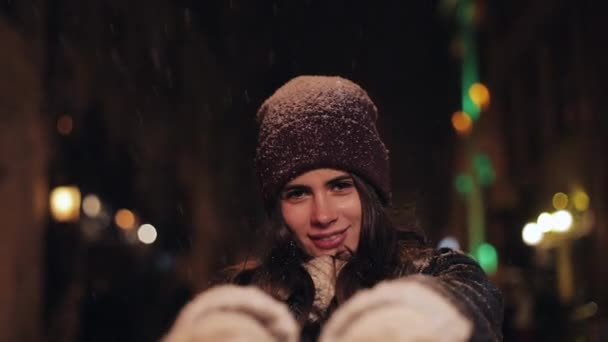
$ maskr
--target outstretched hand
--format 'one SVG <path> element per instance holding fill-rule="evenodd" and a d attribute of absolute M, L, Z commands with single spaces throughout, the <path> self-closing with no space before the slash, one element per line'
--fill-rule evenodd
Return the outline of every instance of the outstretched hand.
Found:
<path fill-rule="evenodd" d="M 373 288 L 368 290 L 362 290 L 341 306 L 332 316 L 324 327 L 319 340 L 323 342 L 348 341 L 465 341 L 471 336 L 472 324 L 443 296 L 425 284 L 429 279 L 421 275 L 417 275 L 395 280 L 383 281 Z"/>
<path fill-rule="evenodd" d="M 202 341 L 283 341 L 294 342 L 299 340 L 299 328 L 286 305 L 276 300 L 257 288 L 232 285 L 222 285 L 203 292 L 190 302 L 180 313 L 176 321 L 163 342 Z"/>

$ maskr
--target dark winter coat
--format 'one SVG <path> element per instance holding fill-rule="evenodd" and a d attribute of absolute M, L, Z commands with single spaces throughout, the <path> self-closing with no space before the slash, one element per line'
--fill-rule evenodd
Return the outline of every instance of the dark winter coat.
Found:
<path fill-rule="evenodd" d="M 309 323 L 300 331 L 285 305 L 275 300 L 257 288 L 229 285 L 222 285 L 206 291 L 193 300 L 183 309 L 164 342 L 195 341 L 212 339 L 218 341 L 241 337 L 253 341 L 275 340 L 280 341 L 349 341 L 353 340 L 372 341 L 430 340 L 435 341 L 502 341 L 501 329 L 503 312 L 502 298 L 498 289 L 489 281 L 480 267 L 473 259 L 459 252 L 443 249 L 436 251 L 423 251 L 414 262 L 415 271 L 403 271 L 402 276 L 395 279 L 382 281 L 372 288 L 360 291 L 336 310 L 322 328 L 316 321 L 316 317 L 311 316 Z M 304 265 L 309 272 L 315 284 L 316 296 L 314 302 L 316 309 L 326 309 L 333 297 L 333 283 L 336 276 L 336 264 L 328 258 L 319 257 Z"/>
<path fill-rule="evenodd" d="M 363 290 L 335 311 L 323 328 L 315 321 L 316 317 L 311 317 L 310 323 L 303 328 L 302 341 L 315 341 L 321 331 L 321 340 L 336 340 L 336 336 L 346 340 L 369 333 L 367 339 L 376 336 L 378 341 L 389 340 L 394 336 L 398 340 L 449 340 L 497 341 L 503 339 L 501 330 L 503 311 L 502 297 L 499 291 L 489 280 L 476 262 L 464 254 L 447 249 L 421 251 L 414 260 L 414 270 L 402 270 L 396 279 L 382 281 L 370 290 Z M 326 260 L 313 259 L 313 265 L 304 265 L 312 277 L 316 288 L 315 307 L 323 311 L 331 300 L 328 296 L 333 297 L 332 283 L 323 279 L 330 279 L 331 267 Z M 402 310 L 404 318 L 414 316 L 410 321 L 414 322 L 418 318 L 428 322 L 430 318 L 434 320 L 433 324 L 429 323 L 427 332 L 419 325 L 409 326 L 407 322 L 391 323 L 386 321 L 382 313 L 386 309 L 394 314 L 388 317 L 388 321 L 394 321 Z M 350 337 L 334 331 L 350 332 Z M 436 336 L 435 333 L 444 334 L 451 334 L 451 336 Z M 390 336 L 383 336 L 385 331 L 391 331 Z M 467 338 L 456 338 L 460 333 Z M 361 318 L 368 320 L 367 326 Z M 427 311 L 429 317 L 423 317 Z"/>

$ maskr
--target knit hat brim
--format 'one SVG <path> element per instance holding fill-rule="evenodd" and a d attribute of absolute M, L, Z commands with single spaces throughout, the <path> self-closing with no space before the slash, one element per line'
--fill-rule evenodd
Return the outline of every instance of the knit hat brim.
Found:
<path fill-rule="evenodd" d="M 389 172 L 388 152 L 376 132 L 354 120 L 346 117 L 337 118 L 326 114 L 304 116 L 299 120 L 288 121 L 283 127 L 259 142 L 256 160 L 256 166 L 267 208 L 272 206 L 283 186 L 297 176 L 307 171 L 322 168 L 331 168 L 353 173 L 370 183 L 377 189 L 379 197 L 386 204 L 390 203 Z"/>

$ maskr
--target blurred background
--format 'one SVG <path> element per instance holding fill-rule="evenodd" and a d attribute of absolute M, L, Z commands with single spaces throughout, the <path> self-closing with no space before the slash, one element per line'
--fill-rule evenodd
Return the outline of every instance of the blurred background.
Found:
<path fill-rule="evenodd" d="M 410 1 L 150 0 L 0 0 L 0 341 L 155 341 L 165 333 L 183 303 L 206 286 L 215 272 L 249 254 L 258 246 L 263 215 L 253 165 L 256 132 L 255 111 L 262 101 L 289 78 L 301 74 L 332 74 L 350 78 L 366 89 L 380 110 L 379 129 L 391 153 L 394 215 L 397 222 L 419 221 L 434 245 L 457 247 L 474 256 L 505 294 L 505 340 L 608 341 L 608 276 L 603 262 L 608 259 L 608 190 L 607 117 L 608 103 L 603 84 L 608 77 L 606 18 L 600 2 L 555 0 L 517 1 L 458 0 Z"/>

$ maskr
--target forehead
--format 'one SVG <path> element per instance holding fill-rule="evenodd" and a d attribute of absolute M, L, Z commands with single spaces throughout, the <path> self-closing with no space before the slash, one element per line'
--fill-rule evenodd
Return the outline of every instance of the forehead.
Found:
<path fill-rule="evenodd" d="M 306 185 L 323 184 L 336 178 L 346 176 L 351 176 L 348 172 L 341 170 L 326 168 L 321 169 L 316 169 L 305 172 L 301 174 L 294 178 L 286 184 L 286 186 L 299 185 Z"/>

